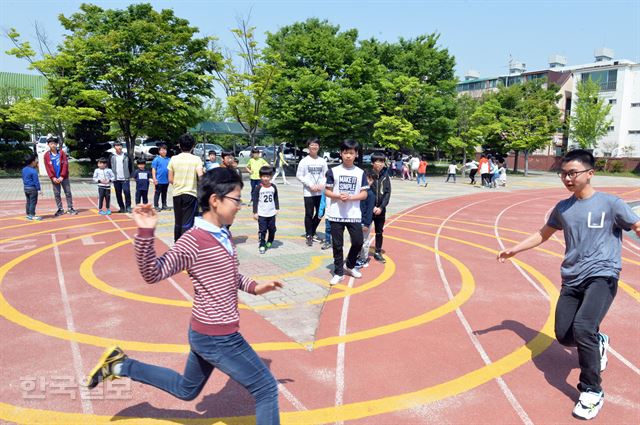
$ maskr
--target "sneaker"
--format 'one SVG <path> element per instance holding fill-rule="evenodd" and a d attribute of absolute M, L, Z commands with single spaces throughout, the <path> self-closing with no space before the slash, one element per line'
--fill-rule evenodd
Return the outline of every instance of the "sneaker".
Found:
<path fill-rule="evenodd" d="M 172 207 L 163 207 L 163 210 L 170 211 L 172 211 Z"/>
<path fill-rule="evenodd" d="M 272 243 L 271 242 L 267 242 L 265 246 L 266 246 L 267 249 L 270 249 L 272 247 Z"/>
<path fill-rule="evenodd" d="M 101 210 L 97 213 L 100 215 L 106 215 L 106 211 Z"/>
<path fill-rule="evenodd" d="M 35 215 L 33 217 L 32 215 L 32 220 L 37 221 L 41 221 L 42 219 L 42 217 Z"/>
<path fill-rule="evenodd" d="M 306 239 L 306 245 L 308 246 L 312 246 L 313 244 L 313 237 L 311 236 L 307 236 Z"/>
<path fill-rule="evenodd" d="M 375 252 L 373 256 L 373 258 L 379 262 L 384 263 L 386 263 L 386 261 L 380 252 Z"/>
<path fill-rule="evenodd" d="M 164 209 L 157 206 L 154 207 L 154 208 L 156 212 L 160 212 Z"/>
<path fill-rule="evenodd" d="M 588 420 L 594 418 L 598 413 L 604 402 L 604 392 L 599 392 L 586 391 L 581 393 L 579 399 L 573 411 L 573 416 L 580 419 Z"/>
<path fill-rule="evenodd" d="M 312 236 L 312 239 L 317 242 L 321 242 L 324 240 L 321 238 L 316 234 Z"/>
<path fill-rule="evenodd" d="M 78 215 L 79 212 L 73 208 L 69 208 L 67 211 L 67 214 L 74 215 Z"/>
<path fill-rule="evenodd" d="M 60 216 L 65 214 L 64 210 L 60 209 L 59 210 L 58 209 L 54 215 L 56 217 Z"/>
<path fill-rule="evenodd" d="M 112 213 L 110 209 L 108 209 L 105 211 L 105 215 L 111 215 Z"/>
<path fill-rule="evenodd" d="M 28 220 L 33 220 L 33 216 L 29 215 L 28 214 L 25 218 Z"/>
<path fill-rule="evenodd" d="M 365 268 L 369 267 L 370 259 L 368 256 L 366 259 L 362 261 L 362 264 L 361 268 Z"/>
<path fill-rule="evenodd" d="M 102 381 L 109 379 L 111 380 L 120 378 L 114 373 L 113 367 L 128 357 L 123 352 L 118 346 L 114 346 L 105 350 L 105 351 L 94 368 L 87 377 L 86 384 L 89 389 L 93 389 L 95 387 Z"/>
<path fill-rule="evenodd" d="M 364 261 L 363 261 L 359 259 L 356 262 L 356 264 L 354 268 L 357 269 L 363 268 L 364 264 Z"/>
<path fill-rule="evenodd" d="M 362 277 L 362 273 L 355 269 L 351 269 L 345 266 L 344 268 L 345 274 L 349 275 L 355 278 L 360 278 Z"/>
<path fill-rule="evenodd" d="M 600 370 L 601 372 L 605 370 L 607 366 L 608 360 L 608 356 L 607 352 L 609 348 L 610 343 L 610 339 L 607 335 L 602 333 L 598 333 L 599 349 L 601 358 L 600 363 Z"/>
<path fill-rule="evenodd" d="M 131 207 L 127 207 L 126 209 L 126 213 L 132 213 L 132 209 Z"/>
<path fill-rule="evenodd" d="M 330 285 L 335 285 L 343 281 L 344 280 L 344 276 L 336 275 L 334 275 L 330 281 Z"/>
<path fill-rule="evenodd" d="M 330 242 L 326 242 L 322 245 L 321 249 L 324 250 L 326 250 L 332 248 L 332 244 Z"/>
<path fill-rule="evenodd" d="M 266 247 L 264 246 L 260 246 L 259 249 L 260 254 L 265 254 L 266 250 Z"/>

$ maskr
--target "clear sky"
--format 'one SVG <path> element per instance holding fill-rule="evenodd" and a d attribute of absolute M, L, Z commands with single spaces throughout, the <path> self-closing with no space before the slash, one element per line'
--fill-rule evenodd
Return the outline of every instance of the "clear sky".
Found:
<path fill-rule="evenodd" d="M 616 59 L 628 59 L 640 63 L 640 0 L 536 0 L 443 1 L 435 0 L 391 1 L 354 0 L 332 1 L 268 1 L 158 0 L 149 2 L 157 9 L 172 8 L 178 16 L 187 19 L 205 35 L 218 36 L 221 45 L 232 47 L 232 40 L 228 30 L 236 25 L 237 19 L 251 12 L 251 21 L 263 41 L 265 31 L 274 32 L 283 26 L 312 17 L 325 19 L 345 30 L 356 27 L 361 39 L 373 37 L 381 40 L 395 41 L 400 37 L 411 38 L 421 34 L 436 32 L 441 33 L 440 44 L 456 57 L 456 75 L 461 77 L 469 69 L 477 70 L 483 78 L 506 73 L 509 56 L 527 64 L 527 70 L 545 69 L 549 55 L 558 54 L 565 56 L 569 65 L 593 62 L 594 48 L 608 47 L 614 50 Z M 34 40 L 34 24 L 36 20 L 44 29 L 54 45 L 62 40 L 63 32 L 57 18 L 60 13 L 69 15 L 78 10 L 81 1 L 69 0 L 0 0 L 0 29 L 16 28 L 25 39 Z M 0 70 L 14 72 L 30 72 L 25 61 L 10 57 L 4 53 L 11 45 L 4 35 L 0 41 Z M 105 8 L 123 8 L 134 2 L 115 0 L 87 1 Z"/>

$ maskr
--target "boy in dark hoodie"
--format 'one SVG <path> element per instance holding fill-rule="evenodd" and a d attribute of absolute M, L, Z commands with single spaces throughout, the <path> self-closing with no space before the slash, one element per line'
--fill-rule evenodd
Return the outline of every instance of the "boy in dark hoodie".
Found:
<path fill-rule="evenodd" d="M 372 168 L 377 177 L 373 181 L 371 188 L 375 197 L 375 202 L 373 212 L 373 223 L 375 227 L 375 252 L 373 256 L 378 262 L 385 263 L 386 261 L 382 255 L 383 232 L 386 216 L 386 208 L 390 200 L 391 192 L 391 187 L 390 178 L 386 166 L 386 155 L 381 152 L 375 152 L 371 154 Z"/>
<path fill-rule="evenodd" d="M 366 175 L 369 186 L 367 199 L 360 201 L 360 206 L 362 217 L 361 221 L 363 236 L 363 245 L 356 263 L 356 268 L 364 268 L 368 267 L 369 263 L 370 232 L 373 219 L 373 212 L 375 205 L 375 194 L 372 189 L 372 185 L 378 176 L 373 170 L 367 170 Z"/>

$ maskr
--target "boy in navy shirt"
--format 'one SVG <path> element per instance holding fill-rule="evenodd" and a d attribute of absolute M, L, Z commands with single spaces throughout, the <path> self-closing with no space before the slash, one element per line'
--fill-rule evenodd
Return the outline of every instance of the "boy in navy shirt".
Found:
<path fill-rule="evenodd" d="M 136 188 L 135 199 L 136 205 L 142 203 L 147 205 L 148 201 L 149 181 L 151 177 L 151 173 L 145 168 L 146 162 L 140 159 L 136 161 L 137 167 L 132 176 L 136 182 Z"/>
<path fill-rule="evenodd" d="M 260 182 L 252 191 L 252 200 L 254 219 L 258 220 L 259 228 L 259 251 L 262 255 L 271 247 L 274 240 L 276 229 L 276 216 L 279 211 L 279 205 L 278 192 L 276 186 L 271 183 L 273 172 L 273 168 L 269 166 L 264 166 L 259 169 Z M 268 231 L 268 239 L 264 240 Z"/>
<path fill-rule="evenodd" d="M 26 197 L 26 219 L 39 221 L 43 218 L 39 217 L 35 213 L 38 197 L 38 191 L 42 196 L 42 193 L 38 173 L 36 170 L 37 166 L 37 158 L 32 154 L 28 154 L 25 160 L 25 166 L 22 171 L 22 176 L 24 188 L 24 192 Z"/>

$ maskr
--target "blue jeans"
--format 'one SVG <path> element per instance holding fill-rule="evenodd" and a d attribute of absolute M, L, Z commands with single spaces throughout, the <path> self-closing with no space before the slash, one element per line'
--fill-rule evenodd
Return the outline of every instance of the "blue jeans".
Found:
<path fill-rule="evenodd" d="M 190 329 L 189 334 L 190 351 L 183 375 L 170 369 L 140 362 L 130 358 L 124 359 L 121 375 L 163 390 L 182 400 L 188 401 L 196 398 L 203 388 L 215 367 L 219 369 L 248 390 L 256 401 L 256 421 L 257 425 L 268 424 L 279 424 L 278 390 L 276 379 L 239 332 L 222 336 L 210 336 L 201 334 Z"/>
<path fill-rule="evenodd" d="M 426 184 L 427 180 L 426 179 L 426 174 L 424 174 L 418 173 L 417 178 L 417 184 L 420 185 L 422 180 L 423 184 Z"/>

